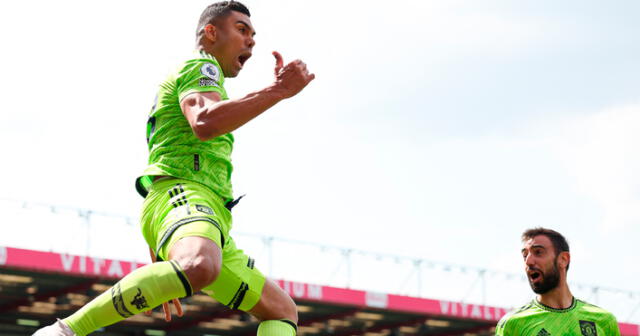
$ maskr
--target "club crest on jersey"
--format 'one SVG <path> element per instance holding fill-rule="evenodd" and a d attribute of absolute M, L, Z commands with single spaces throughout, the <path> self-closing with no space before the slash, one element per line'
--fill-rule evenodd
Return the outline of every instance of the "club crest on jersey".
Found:
<path fill-rule="evenodd" d="M 203 75 L 215 81 L 219 81 L 220 74 L 219 71 L 215 65 L 207 62 L 207 63 L 203 64 L 200 70 Z"/>
<path fill-rule="evenodd" d="M 587 321 L 581 320 L 579 322 L 580 326 L 581 334 L 585 336 L 597 336 L 597 332 L 595 323 L 591 321 Z"/>

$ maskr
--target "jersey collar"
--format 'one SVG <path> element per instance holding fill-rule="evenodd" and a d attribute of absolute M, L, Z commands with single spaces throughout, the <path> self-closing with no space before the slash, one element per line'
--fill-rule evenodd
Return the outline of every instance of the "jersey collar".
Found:
<path fill-rule="evenodd" d="M 214 60 L 217 64 L 218 62 L 214 55 L 211 54 L 207 52 L 203 49 L 197 49 L 193 51 L 193 56 L 199 56 L 195 58 L 201 58 Z"/>
<path fill-rule="evenodd" d="M 575 308 L 577 304 L 577 300 L 573 296 L 571 305 L 567 308 L 562 309 L 558 309 L 547 306 L 538 301 L 535 297 L 532 302 L 535 306 L 541 309 L 551 312 L 560 313 L 564 313 L 569 312 Z"/>

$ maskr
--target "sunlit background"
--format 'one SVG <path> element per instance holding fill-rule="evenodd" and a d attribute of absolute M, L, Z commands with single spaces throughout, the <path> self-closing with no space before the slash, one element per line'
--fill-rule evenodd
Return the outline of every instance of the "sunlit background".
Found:
<path fill-rule="evenodd" d="M 236 195 L 248 194 L 234 210 L 234 231 L 239 243 L 258 260 L 257 265 L 272 277 L 361 289 L 516 307 L 534 296 L 524 281 L 519 237 L 523 230 L 537 225 L 555 229 L 567 236 L 573 252 L 569 278 L 575 295 L 613 311 L 621 322 L 640 323 L 640 174 L 640 62 L 640 3 L 633 1 L 402 1 L 270 1 L 247 1 L 257 33 L 253 55 L 238 78 L 226 82 L 231 99 L 270 84 L 274 62 L 270 52 L 278 49 L 288 61 L 301 57 L 318 77 L 299 96 L 281 103 L 236 132 L 234 184 Z M 146 165 L 145 123 L 158 83 L 193 50 L 196 20 L 208 1 L 23 1 L 0 3 L 2 112 L 0 116 L 2 225 L 0 245 L 143 261 L 148 257 L 136 223 L 142 200 L 132 185 Z"/>

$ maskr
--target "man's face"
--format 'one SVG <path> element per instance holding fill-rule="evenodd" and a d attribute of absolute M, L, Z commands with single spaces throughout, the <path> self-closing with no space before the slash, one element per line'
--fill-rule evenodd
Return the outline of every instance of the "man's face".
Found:
<path fill-rule="evenodd" d="M 544 235 L 539 235 L 523 243 L 522 254 L 525 264 L 525 269 L 529 283 L 533 291 L 537 294 L 544 294 L 558 286 L 560 279 L 560 273 L 558 267 L 558 260 L 554 248 L 550 239 Z"/>
<path fill-rule="evenodd" d="M 216 40 L 213 45 L 213 52 L 223 71 L 225 77 L 236 77 L 242 68 L 244 64 L 252 55 L 252 49 L 255 44 L 254 38 L 255 32 L 248 16 L 242 13 L 235 11 L 231 11 L 227 16 L 220 19 L 216 25 Z"/>

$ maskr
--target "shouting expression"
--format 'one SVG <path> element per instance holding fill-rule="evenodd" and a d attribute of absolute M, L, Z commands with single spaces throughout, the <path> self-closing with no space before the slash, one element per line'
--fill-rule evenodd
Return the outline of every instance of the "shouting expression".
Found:
<path fill-rule="evenodd" d="M 529 283 L 533 291 L 537 294 L 544 294 L 557 287 L 560 281 L 560 273 L 559 264 L 563 271 L 566 266 L 566 258 L 561 255 L 557 255 L 550 239 L 544 235 L 539 235 L 526 241 L 521 251 L 525 264 L 525 269 Z M 569 252 L 561 252 L 560 254 L 565 253 Z"/>
<path fill-rule="evenodd" d="M 221 67 L 225 77 L 236 77 L 246 62 L 252 55 L 252 49 L 255 44 L 254 37 L 255 31 L 248 16 L 242 13 L 232 10 L 229 14 L 219 19 L 215 26 L 210 24 L 205 27 L 208 36 L 213 36 L 213 43 L 212 50 Z"/>

